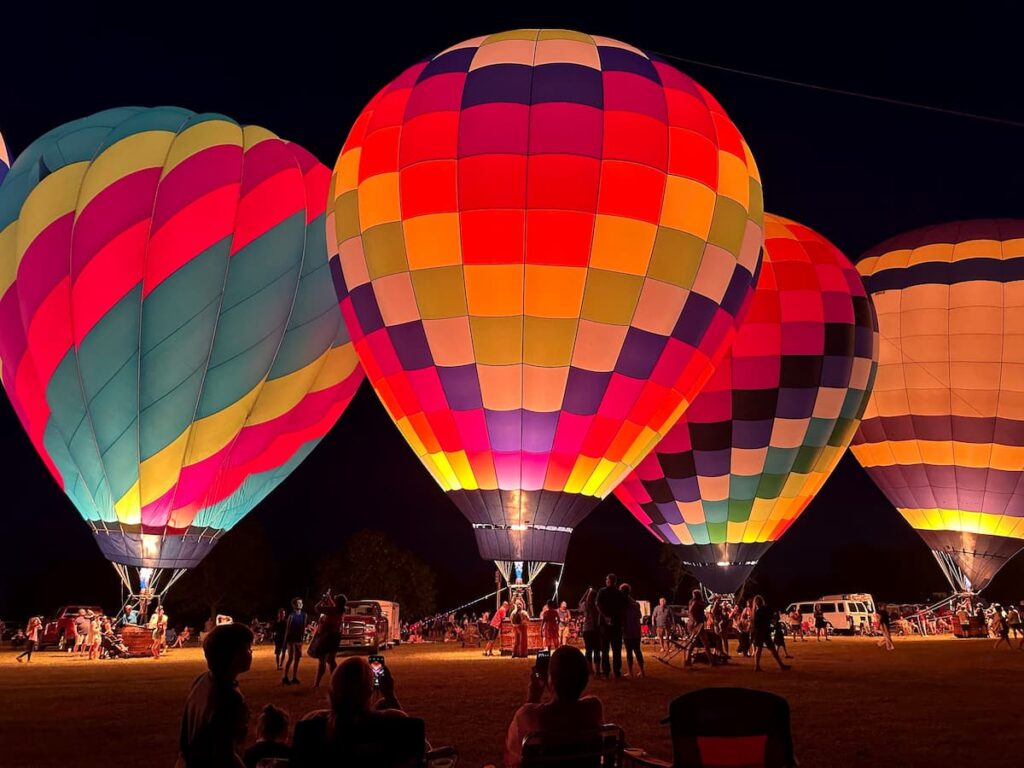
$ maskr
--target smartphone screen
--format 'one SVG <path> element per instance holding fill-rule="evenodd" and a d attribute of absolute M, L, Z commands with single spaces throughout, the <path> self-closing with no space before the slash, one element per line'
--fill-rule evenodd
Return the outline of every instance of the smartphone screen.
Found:
<path fill-rule="evenodd" d="M 541 650 L 537 652 L 534 670 L 539 678 L 546 679 L 551 656 L 550 651 L 545 650 Z"/>
<path fill-rule="evenodd" d="M 368 661 L 374 676 L 374 688 L 380 688 L 380 680 L 384 671 L 384 657 L 379 655 L 370 655 Z"/>

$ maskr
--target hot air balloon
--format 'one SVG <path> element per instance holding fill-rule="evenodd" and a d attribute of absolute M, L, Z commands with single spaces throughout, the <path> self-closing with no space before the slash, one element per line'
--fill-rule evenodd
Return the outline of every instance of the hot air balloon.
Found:
<path fill-rule="evenodd" d="M 335 205 L 339 257 L 331 263 L 341 305 L 361 362 L 386 410 L 428 470 L 472 524 L 481 556 L 509 569 L 512 563 L 563 563 L 570 534 L 585 516 L 654 445 L 687 407 L 732 337 L 735 317 L 760 258 L 762 211 L 761 189 L 753 158 L 738 130 L 709 93 L 676 69 L 622 42 L 565 30 L 519 30 L 467 40 L 405 71 L 375 96 L 355 122 L 335 166 Z"/>
<path fill-rule="evenodd" d="M 766 214 L 764 256 L 749 309 L 739 327 L 734 344 L 689 409 L 657 447 L 615 491 L 619 500 L 659 539 L 672 545 L 687 567 L 710 591 L 730 595 L 738 590 L 761 557 L 805 509 L 845 452 L 864 410 L 876 370 L 878 334 L 871 303 L 853 265 L 833 244 L 811 229 L 778 216 Z"/>
<path fill-rule="evenodd" d="M 852 446 L 853 453 L 882 491 L 931 549 L 953 588 L 959 592 L 981 592 L 1005 562 L 1024 546 L 1024 290 L 1024 220 L 978 220 L 924 228 L 892 239 L 867 252 L 857 265 L 877 308 L 881 338 L 878 381 Z"/>
<path fill-rule="evenodd" d="M 156 590 L 159 576 L 169 574 L 164 591 L 182 570 L 196 565 L 231 527 L 289 475 L 341 415 L 362 378 L 329 277 L 325 208 L 331 172 L 304 150 L 257 126 L 241 126 L 224 116 L 162 107 L 113 109 L 62 125 L 38 139 L 18 159 L 0 189 L 0 348 L 4 389 L 39 455 L 92 530 L 99 547 L 131 589 L 130 568 L 138 568 L 142 586 Z"/>
<path fill-rule="evenodd" d="M 0 182 L 1 184 L 10 169 L 11 161 L 8 149 L 2 135 L 0 135 Z"/>

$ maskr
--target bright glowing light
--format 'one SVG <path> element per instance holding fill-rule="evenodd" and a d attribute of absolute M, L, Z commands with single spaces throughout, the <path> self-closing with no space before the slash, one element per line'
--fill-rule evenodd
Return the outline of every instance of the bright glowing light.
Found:
<path fill-rule="evenodd" d="M 720 561 L 716 564 L 720 567 L 727 567 L 731 564 L 727 561 Z"/>

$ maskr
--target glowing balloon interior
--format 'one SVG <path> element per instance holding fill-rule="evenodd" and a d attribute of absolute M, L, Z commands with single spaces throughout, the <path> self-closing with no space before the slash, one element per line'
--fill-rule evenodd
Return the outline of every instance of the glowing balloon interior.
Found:
<path fill-rule="evenodd" d="M 752 156 L 741 135 L 712 96 L 677 69 L 619 41 L 562 30 L 519 30 L 465 41 L 411 68 L 378 93 L 355 122 L 335 167 L 334 201 L 340 257 L 332 263 L 343 314 L 371 383 L 409 445 L 473 525 L 481 554 L 490 560 L 562 562 L 571 530 L 654 445 L 685 409 L 732 338 L 734 321 L 757 265 L 762 238 L 761 187 Z"/>
<path fill-rule="evenodd" d="M 63 125 L 39 138 L 18 159 L 0 189 L 0 355 L 6 392 L 38 453 L 90 527 L 104 555 L 118 565 L 157 569 L 194 567 L 224 533 L 289 475 L 341 415 L 362 377 L 329 280 L 325 206 L 331 173 L 306 151 L 258 127 L 242 127 L 224 116 L 164 107 L 114 109 Z"/>
<path fill-rule="evenodd" d="M 980 592 L 1007 560 L 1024 547 L 1024 233 L 1024 220 L 981 220 L 925 228 L 891 239 L 868 252 L 857 264 L 878 311 L 881 344 L 878 381 L 851 450 L 892 503 L 931 548 L 954 589 Z"/>
<path fill-rule="evenodd" d="M 850 442 L 866 403 L 876 369 L 878 337 L 872 306 L 854 267 L 834 245 L 809 228 L 769 213 L 765 217 L 765 253 L 753 298 L 731 349 L 689 409 L 661 443 L 615 491 L 619 499 L 658 538 L 673 545 L 689 570 L 714 592 L 732 594 L 741 586 L 759 559 L 804 510 L 832 472 Z"/>

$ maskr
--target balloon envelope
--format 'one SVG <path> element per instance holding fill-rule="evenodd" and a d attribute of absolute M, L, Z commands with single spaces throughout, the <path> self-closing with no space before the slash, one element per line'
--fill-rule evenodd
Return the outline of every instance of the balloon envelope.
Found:
<path fill-rule="evenodd" d="M 622 42 L 563 30 L 519 30 L 465 41 L 406 71 L 374 97 L 355 122 L 335 168 L 338 253 L 334 274 L 344 316 L 369 379 L 393 420 L 431 473 L 473 524 L 481 554 L 491 560 L 563 561 L 570 532 L 672 425 L 710 373 L 710 364 L 727 346 L 759 258 L 762 214 L 761 190 L 754 161 L 741 135 L 717 102 L 688 76 Z"/>
<path fill-rule="evenodd" d="M 254 126 L 243 127 L 223 116 L 164 107 L 114 109 L 60 126 L 27 147 L 0 188 L 0 352 L 5 390 L 37 451 L 94 533 L 104 555 L 116 563 L 149 568 L 194 566 L 224 533 L 285 478 L 336 421 L 362 378 L 329 280 L 325 206 L 331 173 L 306 151 Z"/>
<path fill-rule="evenodd" d="M 734 344 L 690 408 L 657 447 L 614 492 L 627 508 L 661 540 L 672 544 L 690 571 L 715 593 L 735 593 L 759 559 L 805 509 L 845 452 L 864 408 L 875 370 L 878 341 L 873 309 L 853 265 L 835 246 L 811 229 L 778 216 L 766 214 L 764 257 L 749 309 L 740 324 Z"/>
<path fill-rule="evenodd" d="M 1024 220 L 976 220 L 925 228 L 891 239 L 864 254 L 857 265 L 878 310 L 881 344 L 878 380 L 851 450 L 885 494 L 936 555 L 953 587 L 960 590 L 981 591 L 1008 559 L 1024 547 L 1024 271 Z"/>
<path fill-rule="evenodd" d="M 7 146 L 1 134 L 0 136 L 0 182 L 1 184 L 9 170 L 11 163 L 10 155 Z"/>

